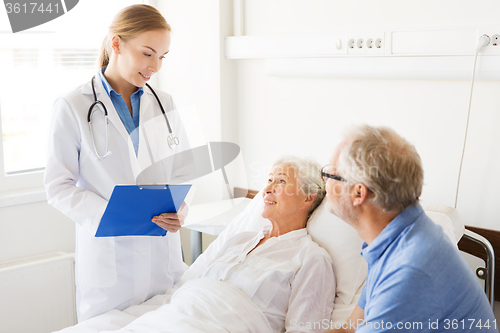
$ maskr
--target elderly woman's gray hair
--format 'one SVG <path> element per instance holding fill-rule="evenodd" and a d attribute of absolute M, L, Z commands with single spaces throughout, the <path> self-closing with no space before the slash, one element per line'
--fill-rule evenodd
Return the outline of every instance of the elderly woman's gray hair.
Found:
<path fill-rule="evenodd" d="M 340 154 L 337 167 L 342 173 L 342 177 L 346 179 L 348 186 L 352 186 L 356 183 L 362 183 L 374 193 L 373 204 L 387 212 L 399 213 L 418 201 L 422 191 L 424 173 L 420 157 L 414 146 L 389 127 L 375 127 L 364 125 L 352 128 L 345 135 L 346 145 Z"/>
<path fill-rule="evenodd" d="M 273 167 L 279 164 L 290 164 L 296 172 L 301 192 L 306 195 L 317 195 L 316 199 L 310 209 L 309 215 L 320 205 L 325 195 L 325 184 L 321 176 L 321 167 L 313 158 L 306 158 L 288 155 L 279 158 L 274 162 Z"/>

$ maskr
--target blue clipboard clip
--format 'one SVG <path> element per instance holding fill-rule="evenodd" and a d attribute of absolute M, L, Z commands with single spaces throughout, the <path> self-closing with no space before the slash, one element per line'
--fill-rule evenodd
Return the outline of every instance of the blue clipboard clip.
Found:
<path fill-rule="evenodd" d="M 151 221 L 152 217 L 169 212 L 177 212 L 180 208 L 186 197 L 192 185 L 190 184 L 143 184 L 141 185 L 116 185 L 111 196 L 96 233 L 95 237 L 141 236 L 165 236 L 167 231 L 163 229 Z"/>

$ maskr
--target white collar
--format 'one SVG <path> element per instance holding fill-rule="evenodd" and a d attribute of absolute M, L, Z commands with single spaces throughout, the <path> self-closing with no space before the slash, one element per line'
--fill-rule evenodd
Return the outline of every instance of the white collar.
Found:
<path fill-rule="evenodd" d="M 302 228 L 300 229 L 294 230 L 276 237 L 279 240 L 284 240 L 296 238 L 301 238 L 308 235 L 307 230 L 306 228 Z M 260 233 L 263 235 L 265 235 L 269 234 L 272 229 L 272 225 L 267 225 L 262 228 L 262 229 Z"/>

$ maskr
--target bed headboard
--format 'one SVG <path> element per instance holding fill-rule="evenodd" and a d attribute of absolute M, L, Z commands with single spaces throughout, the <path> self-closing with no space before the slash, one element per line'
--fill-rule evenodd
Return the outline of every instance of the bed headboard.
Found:
<path fill-rule="evenodd" d="M 247 197 L 245 198 L 253 199 L 258 192 L 258 191 L 253 190 L 249 190 L 241 188 L 235 187 L 234 190 L 234 198 Z"/>

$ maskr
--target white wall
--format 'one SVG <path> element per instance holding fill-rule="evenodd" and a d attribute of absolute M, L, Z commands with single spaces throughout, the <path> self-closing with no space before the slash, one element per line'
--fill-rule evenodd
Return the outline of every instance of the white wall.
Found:
<path fill-rule="evenodd" d="M 335 0 L 243 0 L 245 4 L 245 34 L 252 35 L 260 35 L 306 33 L 314 33 L 319 32 L 326 33 L 347 30 L 382 29 L 434 27 L 452 27 L 497 24 L 498 19 L 496 14 L 500 8 L 500 4 L 493 0 L 479 0 L 475 1 L 461 0 L 444 0 L 440 1 L 426 0 L 415 1 L 403 0 L 380 0 L 376 1 L 364 0 L 353 0 L 349 1 Z"/>
<path fill-rule="evenodd" d="M 231 137 L 242 147 L 250 188 L 260 189 L 266 169 L 279 154 L 288 153 L 313 156 L 321 163 L 326 164 L 342 130 L 351 124 L 360 123 L 391 126 L 415 145 L 422 157 L 425 170 L 425 184 L 422 203 L 442 204 L 454 207 L 459 167 L 465 133 L 470 80 L 403 80 L 363 79 L 287 78 L 269 77 L 266 72 L 266 60 L 255 60 L 233 60 L 237 65 L 237 127 L 222 127 L 223 137 Z M 374 1 L 368 0 L 348 1 L 304 0 L 247 0 L 245 4 L 245 35 L 289 35 L 309 33 L 332 33 L 340 31 L 465 27 L 494 25 L 499 21 L 495 14 L 500 8 L 498 1 Z M 496 146 L 499 141 L 496 130 L 500 125 L 500 81 L 477 81 L 474 90 L 469 130 L 457 207 L 465 224 L 500 230 L 500 224 L 497 220 L 495 190 L 500 184 L 500 151 Z"/>

